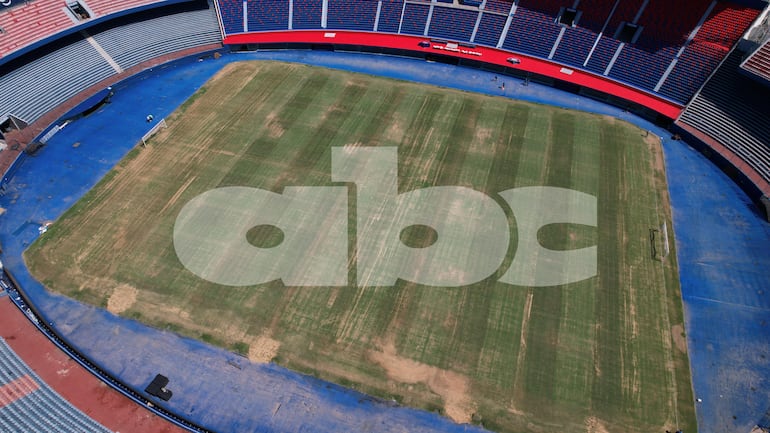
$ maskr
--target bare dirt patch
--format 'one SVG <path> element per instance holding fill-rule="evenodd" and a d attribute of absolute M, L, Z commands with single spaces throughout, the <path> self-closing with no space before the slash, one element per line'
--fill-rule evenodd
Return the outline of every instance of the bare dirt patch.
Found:
<path fill-rule="evenodd" d="M 240 90 L 250 83 L 258 73 L 262 70 L 262 66 L 257 62 L 242 62 L 244 63 L 233 64 L 229 64 L 222 68 L 222 70 L 209 79 L 208 85 L 212 86 L 222 81 L 226 81 L 228 86 L 235 90 L 235 89 Z"/>
<path fill-rule="evenodd" d="M 520 334 L 520 343 L 519 352 L 517 357 L 516 370 L 514 378 L 516 384 L 520 383 L 521 372 L 526 358 L 527 340 L 528 330 L 533 298 L 533 293 L 531 289 L 528 292 L 524 307 L 524 312 L 522 318 Z"/>
<path fill-rule="evenodd" d="M 136 301 L 137 295 L 137 289 L 127 284 L 122 284 L 116 287 L 115 287 L 107 303 L 107 310 L 115 314 L 119 314 L 127 310 L 133 306 Z"/>
<path fill-rule="evenodd" d="M 490 128 L 483 128 L 479 127 L 474 130 L 474 138 L 473 142 L 477 144 L 483 145 L 489 143 L 494 133 L 494 130 Z"/>
<path fill-rule="evenodd" d="M 248 357 L 252 362 L 269 363 L 277 355 L 281 344 L 279 341 L 273 339 L 266 335 L 262 335 L 255 338 L 250 342 Z"/>
<path fill-rule="evenodd" d="M 406 384 L 422 383 L 426 385 L 435 393 L 441 396 L 444 401 L 446 415 L 456 422 L 461 423 L 469 423 L 475 410 L 475 405 L 468 394 L 469 388 L 468 379 L 464 376 L 452 371 L 442 369 L 399 356 L 393 343 L 389 342 L 382 347 L 383 352 L 373 351 L 369 352 L 369 358 L 384 368 L 388 377 L 392 380 Z"/>
<path fill-rule="evenodd" d="M 646 131 L 643 133 L 644 137 L 644 142 L 648 145 L 650 150 L 653 157 L 653 167 L 657 173 L 665 173 L 665 162 L 664 162 L 660 139 L 658 136 L 650 132 Z"/>
<path fill-rule="evenodd" d="M 405 133 L 405 125 L 404 127 L 405 120 L 401 119 L 397 112 L 393 121 L 387 129 L 384 136 L 385 140 L 391 142 L 397 143 L 402 141 Z"/>
<path fill-rule="evenodd" d="M 82 283 L 79 284 L 77 291 L 82 291 L 88 289 L 98 291 L 102 288 L 113 287 L 118 284 L 114 280 L 109 278 L 91 277 L 87 277 L 83 279 L 83 272 L 74 272 L 75 278 L 82 279 Z"/>
<path fill-rule="evenodd" d="M 275 112 L 271 112 L 265 119 L 265 123 L 267 127 L 268 136 L 273 139 L 277 139 L 283 136 L 285 132 L 285 129 L 282 125 Z"/>
<path fill-rule="evenodd" d="M 609 433 L 607 429 L 601 420 L 600 420 L 595 417 L 591 416 L 591 417 L 586 418 L 585 423 L 586 429 L 586 433 Z"/>
<path fill-rule="evenodd" d="M 687 346 L 686 339 L 684 335 L 684 329 L 682 324 L 677 324 L 672 326 L 671 331 L 672 337 L 674 342 L 677 349 L 683 353 L 687 353 Z"/>

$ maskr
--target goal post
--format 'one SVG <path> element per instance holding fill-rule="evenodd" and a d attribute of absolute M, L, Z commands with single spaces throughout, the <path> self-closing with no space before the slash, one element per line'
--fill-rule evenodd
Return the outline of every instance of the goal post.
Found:
<path fill-rule="evenodd" d="M 670 251 L 669 250 L 669 241 L 667 229 L 667 223 L 665 220 L 661 226 L 661 230 L 663 245 L 663 253 L 661 257 L 661 259 L 662 259 L 668 256 Z"/>
<path fill-rule="evenodd" d="M 146 147 L 148 140 L 161 129 L 167 127 L 164 117 L 154 125 L 148 132 L 143 135 L 141 139 L 143 147 Z"/>

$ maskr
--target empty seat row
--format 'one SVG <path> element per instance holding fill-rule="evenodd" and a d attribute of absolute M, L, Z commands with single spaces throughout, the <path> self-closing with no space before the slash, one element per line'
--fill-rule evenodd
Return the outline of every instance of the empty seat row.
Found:
<path fill-rule="evenodd" d="M 293 0 L 293 12 L 292 29 L 317 29 L 321 28 L 322 8 L 323 0 Z"/>
<path fill-rule="evenodd" d="M 85 2 L 92 11 L 98 16 L 102 16 L 111 14 L 117 12 L 139 7 L 160 2 L 157 0 L 86 0 Z"/>
<path fill-rule="evenodd" d="M 402 21 L 401 22 L 401 28 L 400 32 L 404 34 L 423 35 L 424 33 L 430 8 L 431 7 L 427 4 L 406 2 Z"/>
<path fill-rule="evenodd" d="M 482 17 L 475 38 L 473 42 L 482 45 L 494 47 L 497 45 L 503 30 L 507 17 L 498 14 L 488 13 L 482 13 Z"/>
<path fill-rule="evenodd" d="M 747 29 L 758 13 L 756 10 L 735 5 L 717 3 L 691 42 L 687 44 L 671 73 L 661 87 L 660 93 L 668 97 L 681 102 L 687 102 L 701 86 L 715 68 L 725 57 L 735 42 Z"/>
<path fill-rule="evenodd" d="M 766 118 L 766 105 L 770 97 L 770 89 L 740 74 L 739 69 L 742 53 L 734 51 L 727 58 L 700 92 L 687 107 L 678 120 L 695 128 L 711 137 L 740 157 L 770 183 L 770 126 Z"/>
<path fill-rule="evenodd" d="M 328 0 L 328 9 L 327 28 L 334 29 L 369 31 L 373 31 L 377 10 L 377 0 Z"/>
<path fill-rule="evenodd" d="M 382 0 L 379 17 L 376 30 L 380 32 L 390 33 L 394 33 L 398 32 L 399 27 L 401 20 L 402 11 L 404 6 L 403 0 Z"/>
<path fill-rule="evenodd" d="M 428 35 L 434 37 L 451 39 L 464 42 L 470 41 L 475 24 L 478 18 L 479 12 L 470 10 L 446 7 L 434 6 L 429 28 Z"/>
<path fill-rule="evenodd" d="M 86 88 L 114 74 L 114 70 L 100 54 L 86 40 L 80 40 L 35 60 L 8 73 L 0 78 L 0 112 L 12 113 L 28 122 L 33 122 L 44 114 Z M 29 77 L 37 77 L 31 81 Z"/>
<path fill-rule="evenodd" d="M 17 391 L 16 395 L 18 398 L 0 408 L 0 431 L 17 432 L 58 432 L 65 433 L 86 432 L 101 433 L 110 431 L 74 407 L 43 382 L 13 351 L 1 337 L 0 339 L 0 368 L 3 372 L 3 377 L 16 377 L 12 385 Z"/>
<path fill-rule="evenodd" d="M 216 14 L 213 8 L 184 12 L 132 23 L 104 31 L 93 35 L 94 38 L 102 47 L 118 64 L 121 68 L 126 69 L 153 58 L 190 48 L 219 42 L 221 39 Z"/>
<path fill-rule="evenodd" d="M 558 24 L 554 23 L 553 18 L 538 12 L 529 10 L 520 6 L 512 17 L 511 24 L 503 45 L 505 49 L 545 58 L 549 55 L 554 44 L 562 27 Z"/>
<path fill-rule="evenodd" d="M 41 40 L 55 35 L 88 21 L 74 21 L 68 13 L 64 1 L 58 0 L 37 0 L 24 3 L 9 10 L 3 10 L 0 14 L 0 27 L 2 31 L 2 37 L 0 37 L 0 58 L 14 52 L 25 48 Z M 166 2 L 159 0 L 90 0 L 82 2 L 88 7 L 92 15 L 89 19 L 99 18 L 114 13 L 137 7 Z"/>
<path fill-rule="evenodd" d="M 744 65 L 745 69 L 769 81 L 770 81 L 770 42 L 765 42 L 757 51 L 750 56 Z"/>

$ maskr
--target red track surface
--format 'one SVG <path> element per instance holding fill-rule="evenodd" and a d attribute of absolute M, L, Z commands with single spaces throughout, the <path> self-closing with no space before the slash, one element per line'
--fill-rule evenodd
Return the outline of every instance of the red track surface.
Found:
<path fill-rule="evenodd" d="M 7 343 L 24 361 L 35 372 L 53 389 L 74 406 L 104 426 L 113 431 L 124 433 L 181 433 L 186 431 L 149 411 L 108 386 L 77 363 L 45 337 L 13 303 L 8 296 L 1 296 L 0 301 L 0 335 Z"/>
<path fill-rule="evenodd" d="M 223 40 L 223 44 L 294 43 L 353 45 L 375 47 L 383 47 L 440 54 L 505 66 L 562 80 L 609 94 L 637 103 L 672 119 L 677 118 L 683 109 L 682 105 L 671 102 L 657 96 L 623 84 L 602 76 L 570 68 L 571 74 L 563 72 L 564 66 L 547 61 L 496 49 L 478 46 L 474 48 L 458 47 L 466 53 L 436 48 L 445 44 L 434 44 L 430 47 L 419 47 L 417 42 L 429 39 L 424 37 L 349 31 L 314 31 L 287 31 L 252 33 L 229 35 Z M 513 66 L 505 60 L 513 55 L 522 62 Z"/>

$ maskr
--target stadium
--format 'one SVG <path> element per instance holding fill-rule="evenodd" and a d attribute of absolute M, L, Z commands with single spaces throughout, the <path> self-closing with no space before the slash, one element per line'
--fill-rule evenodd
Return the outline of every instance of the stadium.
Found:
<path fill-rule="evenodd" d="M 0 209 L 0 432 L 158 431 L 242 432 L 635 431 L 767 432 L 770 428 L 769 228 L 770 200 L 770 7 L 762 0 L 663 2 L 659 0 L 124 0 L 8 1 L 0 4 Z"/>

